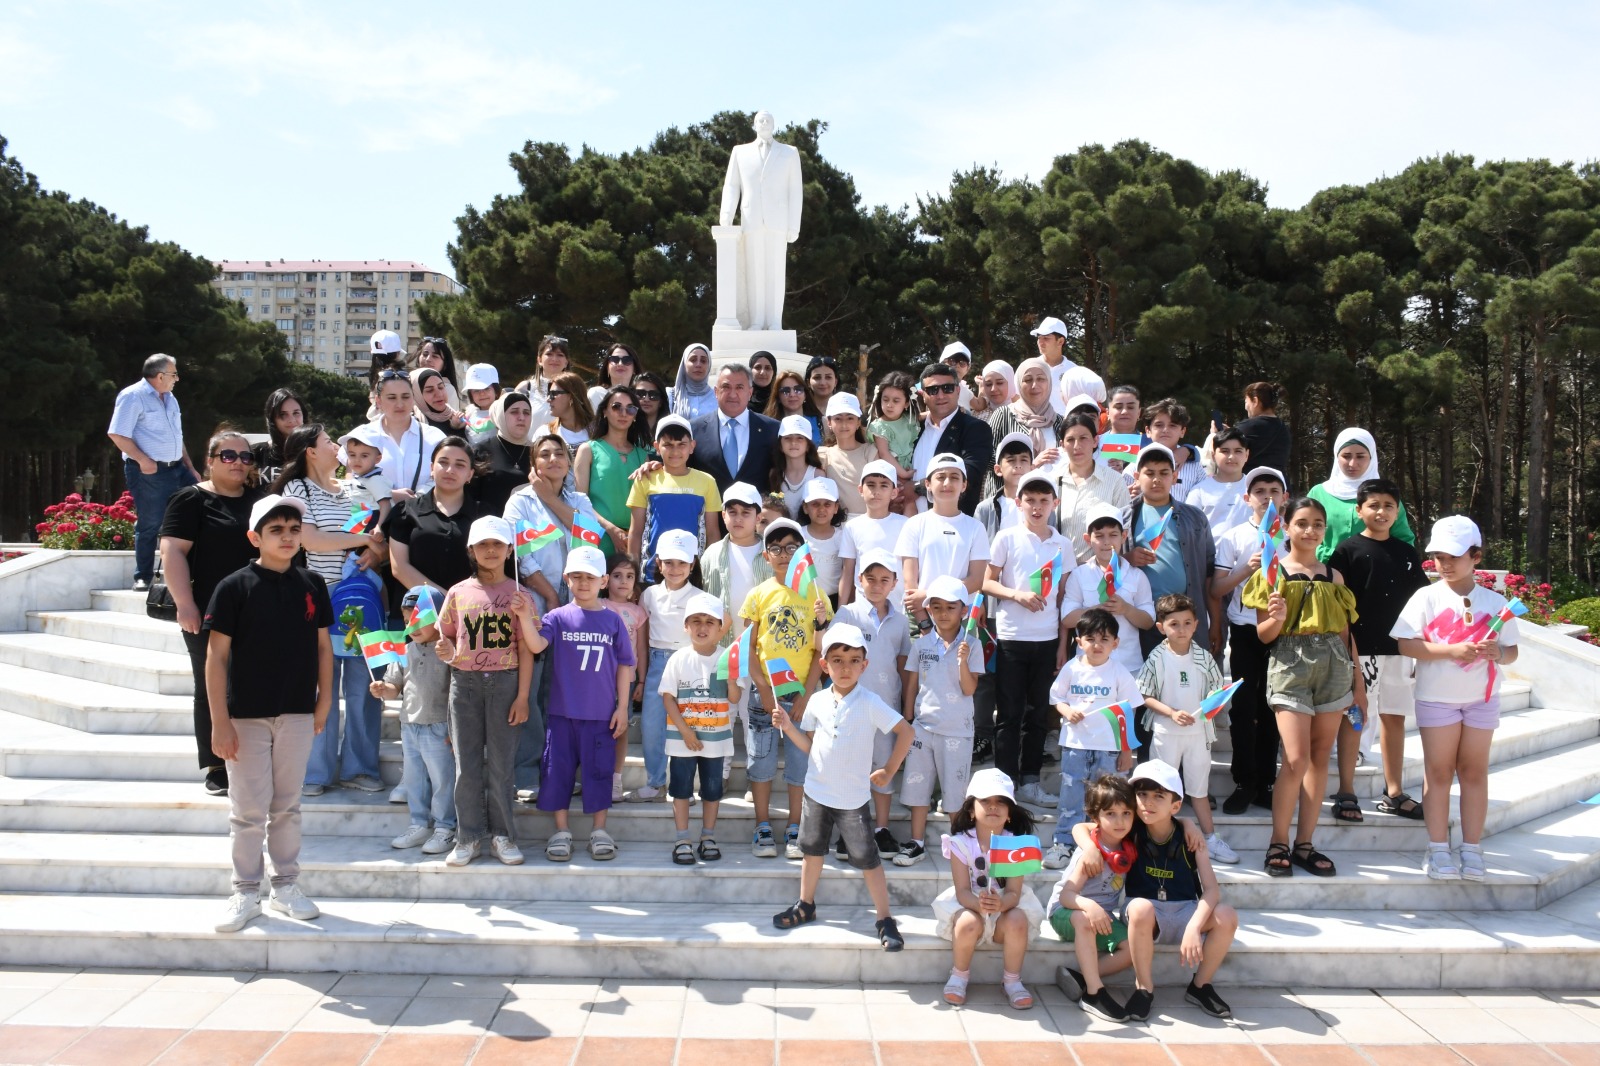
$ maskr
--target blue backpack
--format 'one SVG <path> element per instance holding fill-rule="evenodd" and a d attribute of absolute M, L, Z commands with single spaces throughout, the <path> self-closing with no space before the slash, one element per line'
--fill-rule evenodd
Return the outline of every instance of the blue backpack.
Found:
<path fill-rule="evenodd" d="M 357 565 L 357 554 L 353 552 L 346 557 L 341 578 L 330 590 L 330 599 L 333 621 L 330 631 L 335 656 L 359 657 L 363 654 L 358 642 L 353 648 L 347 647 L 345 638 L 349 628 L 339 621 L 352 608 L 359 612 L 359 620 L 355 625 L 360 631 L 382 630 L 386 624 L 387 616 L 382 594 L 383 585 L 381 576 L 373 571 L 361 571 Z"/>

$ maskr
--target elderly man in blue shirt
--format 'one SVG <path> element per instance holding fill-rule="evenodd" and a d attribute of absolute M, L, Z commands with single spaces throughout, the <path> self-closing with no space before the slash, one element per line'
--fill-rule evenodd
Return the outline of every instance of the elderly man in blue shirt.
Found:
<path fill-rule="evenodd" d="M 153 575 L 158 533 L 170 496 L 182 488 L 200 481 L 183 441 L 181 411 L 173 389 L 179 379 L 177 363 L 171 356 L 157 353 L 146 359 L 143 368 L 143 380 L 122 390 L 117 397 L 107 435 L 123 454 L 125 479 L 138 516 L 135 531 L 135 590 L 146 590 Z"/>

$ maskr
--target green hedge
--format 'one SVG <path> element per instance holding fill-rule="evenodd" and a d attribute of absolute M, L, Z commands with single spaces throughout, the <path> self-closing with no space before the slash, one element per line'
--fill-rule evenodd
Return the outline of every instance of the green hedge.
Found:
<path fill-rule="evenodd" d="M 1589 597 L 1564 604 L 1560 609 L 1573 623 L 1588 626 L 1592 633 L 1600 634 L 1600 597 Z"/>

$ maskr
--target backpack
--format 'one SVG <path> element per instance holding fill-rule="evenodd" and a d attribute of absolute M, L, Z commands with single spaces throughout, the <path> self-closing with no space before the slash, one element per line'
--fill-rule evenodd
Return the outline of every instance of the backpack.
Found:
<path fill-rule="evenodd" d="M 384 629 L 388 615 L 382 597 L 382 577 L 370 571 L 361 571 L 357 565 L 357 554 L 353 552 L 346 557 L 341 578 L 329 591 L 333 622 L 330 631 L 335 656 L 360 657 L 364 654 L 358 642 L 345 640 L 350 627 L 339 621 L 348 611 L 360 612 L 355 627 L 362 632 Z"/>

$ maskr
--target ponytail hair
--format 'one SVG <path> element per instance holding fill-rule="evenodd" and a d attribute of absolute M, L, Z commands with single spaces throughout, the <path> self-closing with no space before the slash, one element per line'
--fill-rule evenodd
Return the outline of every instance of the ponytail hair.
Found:
<path fill-rule="evenodd" d="M 1245 386 L 1244 395 L 1258 404 L 1265 411 L 1275 411 L 1283 398 L 1284 389 L 1280 384 L 1266 381 L 1258 381 Z"/>

